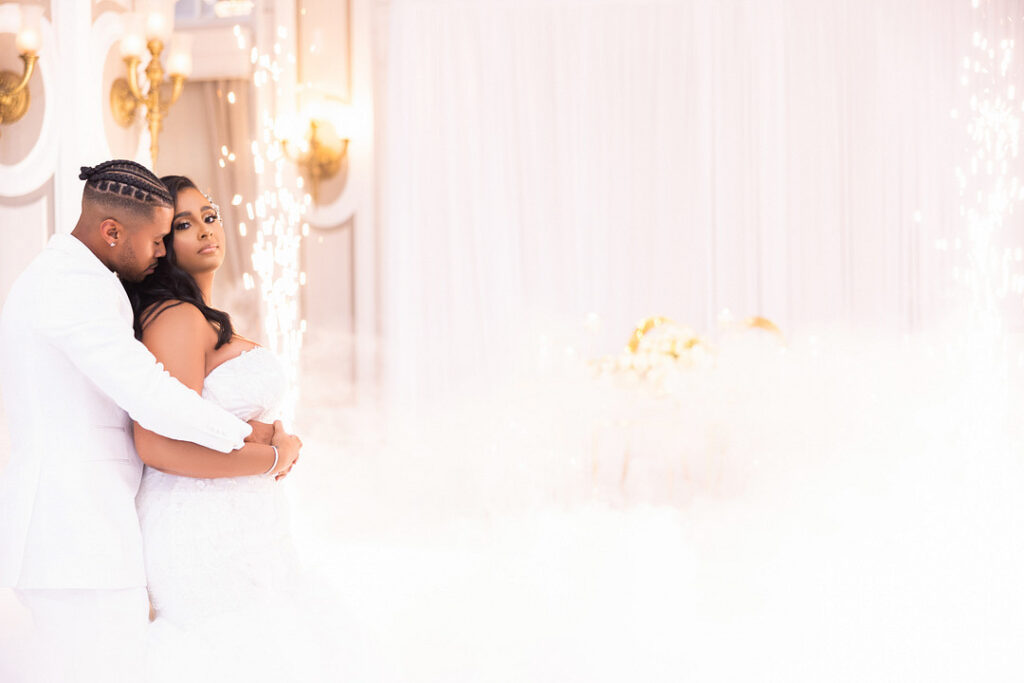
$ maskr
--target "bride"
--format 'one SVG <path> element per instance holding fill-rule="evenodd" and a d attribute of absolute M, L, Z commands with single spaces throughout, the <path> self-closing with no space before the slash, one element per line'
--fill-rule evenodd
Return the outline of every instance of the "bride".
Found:
<path fill-rule="evenodd" d="M 227 459 L 201 466 L 189 458 L 188 444 L 170 440 L 135 425 L 137 453 L 146 465 L 136 502 L 142 534 L 148 585 L 153 614 L 147 656 L 150 679 L 176 681 L 229 677 L 236 680 L 292 680 L 299 662 L 307 667 L 317 654 L 301 651 L 312 642 L 298 635 L 302 630 L 297 605 L 299 574 L 289 532 L 287 511 L 281 482 L 296 461 L 301 442 L 276 423 L 272 446 L 252 445 L 267 450 L 265 473 L 252 476 Z M 276 421 L 286 386 L 285 371 L 273 353 L 236 333 L 228 314 L 211 307 L 211 293 L 215 273 L 225 259 L 225 234 L 217 206 L 183 176 L 162 177 L 175 203 L 171 231 L 164 239 L 167 253 L 151 276 L 128 288 L 135 315 L 136 334 L 174 377 L 243 420 Z"/>

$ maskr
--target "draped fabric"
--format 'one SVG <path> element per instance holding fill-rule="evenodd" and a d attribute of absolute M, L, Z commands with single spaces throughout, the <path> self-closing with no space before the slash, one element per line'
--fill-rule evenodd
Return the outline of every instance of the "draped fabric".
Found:
<path fill-rule="evenodd" d="M 381 197 L 386 371 L 392 391 L 419 397 L 506 364 L 509 353 L 549 337 L 560 325 L 580 327 L 590 313 L 597 351 L 618 351 L 638 318 L 665 314 L 702 332 L 711 331 L 724 308 L 739 316 L 763 314 L 787 329 L 826 322 L 908 332 L 939 322 L 949 310 L 957 255 L 950 246 L 964 230 L 955 171 L 970 143 L 964 124 L 975 85 L 960 80 L 974 30 L 1009 38 L 1020 31 L 1021 2 L 955 0 L 680 0 L 674 1 L 586 0 L 392 0 L 389 6 L 382 120 L 385 137 Z"/>

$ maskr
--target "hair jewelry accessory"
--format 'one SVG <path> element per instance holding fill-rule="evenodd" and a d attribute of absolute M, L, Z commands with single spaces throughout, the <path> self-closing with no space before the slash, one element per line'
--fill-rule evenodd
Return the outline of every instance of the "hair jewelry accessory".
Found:
<path fill-rule="evenodd" d="M 215 212 L 218 219 L 221 219 L 221 214 L 219 205 L 215 203 L 210 195 L 204 192 L 203 194 L 210 206 Z"/>

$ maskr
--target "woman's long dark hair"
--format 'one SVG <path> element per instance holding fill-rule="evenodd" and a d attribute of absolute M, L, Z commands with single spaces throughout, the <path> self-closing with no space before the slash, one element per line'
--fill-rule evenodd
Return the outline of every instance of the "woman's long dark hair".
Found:
<path fill-rule="evenodd" d="M 133 310 L 135 337 L 141 340 L 143 328 L 165 310 L 183 303 L 193 304 L 218 331 L 218 338 L 215 348 L 219 348 L 231 340 L 234 334 L 230 318 L 227 313 L 210 307 L 203 301 L 202 292 L 192 276 L 177 264 L 174 248 L 174 227 L 164 238 L 166 256 L 159 259 L 155 271 L 139 283 L 124 282 Z M 160 179 L 166 186 L 176 205 L 179 192 L 187 188 L 199 190 L 190 179 L 184 176 L 165 176 Z M 167 306 L 159 305 L 168 301 L 178 302 Z"/>

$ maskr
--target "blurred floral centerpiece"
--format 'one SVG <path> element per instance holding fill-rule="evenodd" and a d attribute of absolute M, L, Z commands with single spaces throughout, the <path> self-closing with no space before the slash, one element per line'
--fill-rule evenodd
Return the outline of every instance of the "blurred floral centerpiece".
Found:
<path fill-rule="evenodd" d="M 711 368 L 714 363 L 713 348 L 691 328 L 675 322 L 667 317 L 657 316 L 646 318 L 639 323 L 633 332 L 625 349 L 619 355 L 600 358 L 592 363 L 599 377 L 617 377 L 630 381 L 639 381 L 660 393 L 670 393 L 671 382 L 679 373 L 695 368 Z"/>

